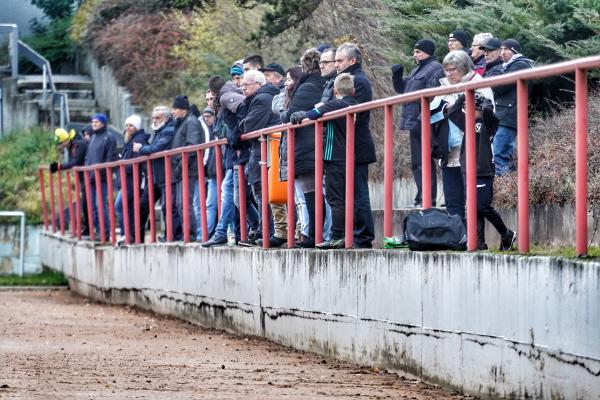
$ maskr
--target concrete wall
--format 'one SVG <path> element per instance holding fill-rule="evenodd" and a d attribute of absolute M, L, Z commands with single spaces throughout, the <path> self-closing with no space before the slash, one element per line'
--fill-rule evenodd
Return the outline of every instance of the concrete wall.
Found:
<path fill-rule="evenodd" d="M 440 252 L 430 253 L 372 250 L 348 251 L 272 250 L 226 248 L 204 249 L 197 245 L 165 244 L 116 248 L 72 241 L 44 234 L 41 244 L 42 263 L 69 275 L 72 289 L 86 296 L 109 303 L 136 305 L 211 327 L 237 333 L 261 336 L 285 345 L 363 364 L 411 372 L 430 380 L 486 398 L 600 399 L 600 265 L 595 262 L 571 261 L 550 258 Z"/>
<path fill-rule="evenodd" d="M 20 236 L 20 228 L 18 224 L 13 225 L 9 224 L 2 224 L 0 227 L 0 274 L 17 274 L 20 270 L 20 248 L 19 244 Z M 30 225 L 26 227 L 25 239 L 24 273 L 34 273 L 41 272 L 40 247 L 40 235 L 42 231 L 42 227 Z"/>
<path fill-rule="evenodd" d="M 149 132 L 150 121 L 148 117 L 141 108 L 132 103 L 132 96 L 126 88 L 119 85 L 113 75 L 112 69 L 106 65 L 99 65 L 93 57 L 88 53 L 85 58 L 84 65 L 84 69 L 91 77 L 94 83 L 94 93 L 96 101 L 101 108 L 109 110 L 109 124 L 113 126 L 119 131 L 123 131 L 126 118 L 133 114 L 141 115 L 144 128 Z M 147 114 L 150 114 L 152 110 L 147 110 Z"/>
<path fill-rule="evenodd" d="M 17 85 L 17 79 L 9 78 L 4 78 L 2 81 L 2 106 L 3 130 L 0 134 L 4 134 L 17 129 L 26 129 L 39 125 L 39 107 L 36 102 L 26 98 L 24 94 L 18 94 Z"/>

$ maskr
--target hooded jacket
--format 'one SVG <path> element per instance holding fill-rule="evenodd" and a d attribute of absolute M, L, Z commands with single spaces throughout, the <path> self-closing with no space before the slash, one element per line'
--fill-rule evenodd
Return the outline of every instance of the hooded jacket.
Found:
<path fill-rule="evenodd" d="M 223 111 L 223 119 L 228 128 L 227 133 L 227 140 L 229 145 L 233 150 L 231 161 L 233 165 L 245 165 L 249 158 L 250 152 L 250 144 L 241 141 L 242 130 L 240 124 L 246 114 L 246 108 L 244 104 L 245 97 L 240 88 L 236 87 L 234 83 L 229 81 L 220 90 L 218 96 L 218 102 Z"/>
<path fill-rule="evenodd" d="M 114 161 L 117 159 L 116 140 L 113 135 L 108 132 L 106 126 L 104 126 L 99 130 L 94 132 L 88 145 L 85 160 L 85 166 L 91 166 L 97 164 Z M 101 181 L 106 183 L 106 175 L 104 171 L 101 171 Z M 95 174 L 91 173 L 90 176 L 91 182 L 95 182 Z"/>
<path fill-rule="evenodd" d="M 188 146 L 201 144 L 205 141 L 204 131 L 197 117 L 190 111 L 182 119 L 176 119 L 174 135 L 171 148 L 175 149 Z M 197 156 L 195 151 L 188 154 L 188 166 L 181 166 L 182 155 L 175 155 L 171 158 L 173 179 L 172 182 L 179 182 L 182 178 L 182 167 L 188 168 L 188 173 L 189 177 L 197 178 L 198 174 L 197 165 Z"/>
<path fill-rule="evenodd" d="M 126 142 L 121 152 L 120 158 L 124 160 L 137 158 L 142 156 L 139 152 L 137 153 L 133 151 L 133 144 L 136 143 L 142 144 L 142 146 L 147 145 L 150 138 L 150 135 L 146 133 L 143 129 L 140 129 Z M 127 188 L 127 197 L 131 199 L 133 196 L 133 182 L 134 172 L 133 165 L 128 165 L 125 167 Z M 140 186 L 138 189 L 142 186 L 142 173 L 145 172 L 145 163 L 140 163 L 138 170 L 138 181 Z"/>
<path fill-rule="evenodd" d="M 517 125 L 517 101 L 516 84 L 508 84 L 510 85 L 498 86 L 493 88 L 495 104 L 495 112 L 500 125 L 516 129 Z M 520 70 L 531 68 L 534 66 L 534 62 L 519 54 L 517 54 L 507 63 L 503 65 L 502 74 L 506 74 Z"/>
<path fill-rule="evenodd" d="M 171 149 L 173 139 L 174 135 L 175 123 L 174 119 L 169 118 L 165 124 L 155 132 L 152 144 L 143 145 L 138 154 L 145 156 L 155 153 Z M 152 160 L 152 168 L 154 185 L 164 185 L 165 181 L 164 158 L 160 157 Z"/>
<path fill-rule="evenodd" d="M 265 84 L 257 90 L 255 94 L 246 98 L 244 102 L 248 111 L 242 123 L 244 133 L 248 133 L 272 126 L 279 125 L 281 121 L 277 115 L 272 112 L 272 107 L 273 97 L 280 93 L 279 89 L 270 84 Z M 261 146 L 259 138 L 251 140 L 251 153 L 248 165 L 248 182 L 252 185 L 260 183 L 261 179 L 260 160 L 261 162 Z"/>

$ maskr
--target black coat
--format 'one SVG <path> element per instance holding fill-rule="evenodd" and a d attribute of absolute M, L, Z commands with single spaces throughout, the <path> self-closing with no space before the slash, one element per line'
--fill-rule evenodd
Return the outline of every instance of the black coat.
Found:
<path fill-rule="evenodd" d="M 334 82 L 336 77 L 337 76 L 335 71 L 329 75 L 324 77 L 326 80 L 325 86 L 322 95 L 320 102 L 324 104 L 331 100 L 334 100 L 335 98 L 333 91 Z"/>
<path fill-rule="evenodd" d="M 494 96 L 496 115 L 500 125 L 516 129 L 517 125 L 517 94 L 516 83 L 492 88 Z M 520 70 L 532 68 L 534 64 L 533 61 L 524 57 L 520 57 L 513 60 L 502 69 L 502 73 L 506 74 Z"/>
<path fill-rule="evenodd" d="M 355 125 L 355 164 L 369 164 L 376 161 L 376 157 L 375 146 L 371 134 L 369 126 L 370 118 L 370 111 L 368 111 L 357 114 Z M 355 99 L 359 104 L 372 101 L 372 92 L 370 83 L 365 73 L 362 71 L 361 64 L 353 64 L 343 71 L 343 73 L 349 73 L 354 76 Z"/>
<path fill-rule="evenodd" d="M 491 77 L 495 76 L 500 75 L 504 72 L 502 72 L 503 66 L 503 62 L 501 58 L 498 58 L 498 59 L 488 64 L 486 64 L 485 68 L 484 77 Z"/>
<path fill-rule="evenodd" d="M 170 118 L 162 127 L 155 131 L 154 137 L 152 143 L 145 145 L 140 149 L 139 154 L 145 156 L 155 153 L 171 149 L 174 134 L 175 122 L 172 118 Z M 163 157 L 154 159 L 152 161 L 153 183 L 157 185 L 164 185 L 165 181 L 164 159 Z"/>
<path fill-rule="evenodd" d="M 288 111 L 284 118 L 284 123 L 288 123 L 292 114 L 298 111 L 308 111 L 314 108 L 315 105 L 320 102 L 322 96 L 325 80 L 317 73 L 308 75 L 304 75 L 297 81 L 296 88 L 290 100 Z M 314 125 L 295 129 L 295 177 L 301 174 L 314 173 L 315 161 Z M 287 134 L 284 134 L 280 146 L 285 146 L 285 149 L 280 149 L 280 154 L 286 154 L 285 162 L 281 160 L 281 168 L 287 168 Z"/>
<path fill-rule="evenodd" d="M 228 127 L 226 135 L 228 144 L 233 151 L 229 154 L 231 158 L 230 160 L 233 166 L 246 164 L 249 158 L 250 152 L 250 144 L 241 140 L 242 130 L 240 124 L 246 114 L 246 108 L 244 104 L 245 99 L 241 89 L 236 87 L 232 82 L 227 82 L 221 89 L 218 96 L 218 101 L 222 108 L 223 118 L 224 122 Z"/>
<path fill-rule="evenodd" d="M 408 93 L 439 86 L 440 84 L 439 79 L 444 77 L 443 67 L 437 62 L 435 57 L 432 56 L 420 62 L 418 66 L 405 78 L 402 77 L 403 68 L 393 69 L 392 79 L 395 91 L 400 94 Z M 401 130 L 410 130 L 418 123 L 420 123 L 420 118 L 421 110 L 420 101 L 403 104 L 400 126 Z"/>
<path fill-rule="evenodd" d="M 188 146 L 202 144 L 205 140 L 204 130 L 199 120 L 192 112 L 188 112 L 184 118 L 180 119 L 176 119 L 175 131 L 171 148 L 175 149 Z M 176 182 L 182 179 L 182 174 L 181 155 L 176 155 L 171 157 L 173 178 L 172 182 Z M 195 151 L 188 153 L 188 173 L 190 177 L 198 177 L 197 160 L 197 156 Z"/>
<path fill-rule="evenodd" d="M 91 166 L 97 164 L 114 161 L 117 159 L 116 140 L 114 136 L 108 132 L 106 126 L 105 126 L 93 134 L 87 147 L 85 159 L 85 166 Z M 106 182 L 106 175 L 103 170 L 101 173 L 101 178 L 102 182 Z M 95 181 L 95 173 L 90 173 L 91 182 Z"/>
<path fill-rule="evenodd" d="M 120 158 L 124 160 L 137 158 L 142 156 L 139 152 L 137 153 L 133 151 L 133 144 L 136 143 L 142 144 L 142 147 L 148 144 L 149 137 L 151 136 L 142 129 L 137 131 L 123 147 L 121 153 Z M 125 168 L 127 188 L 127 197 L 132 200 L 133 197 L 133 180 L 134 174 L 133 165 L 127 165 Z M 140 162 L 138 170 L 138 179 L 139 185 L 138 189 L 140 189 L 142 184 L 142 175 L 145 171 L 145 164 Z M 119 175 L 118 174 L 120 180 L 120 173 Z"/>
<path fill-rule="evenodd" d="M 280 124 L 279 116 L 273 113 L 272 108 L 273 97 L 281 92 L 279 89 L 270 84 L 266 84 L 259 89 L 255 94 L 246 98 L 245 103 L 247 110 L 246 116 L 242 122 L 243 132 L 248 133 Z M 248 183 L 252 185 L 261 182 L 261 171 L 260 167 L 261 155 L 261 144 L 258 138 L 251 141 L 251 155 L 248 164 Z"/>

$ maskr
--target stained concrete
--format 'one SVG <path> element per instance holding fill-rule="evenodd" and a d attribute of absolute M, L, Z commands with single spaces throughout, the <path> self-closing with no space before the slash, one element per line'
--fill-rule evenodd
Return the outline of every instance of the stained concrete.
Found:
<path fill-rule="evenodd" d="M 272 250 L 225 248 L 204 249 L 197 245 L 166 244 L 114 247 L 80 243 L 44 233 L 41 243 L 43 264 L 69 275 L 72 290 L 107 303 L 137 305 L 160 313 L 169 314 L 207 326 L 232 332 L 261 336 L 285 345 L 363 364 L 411 372 L 450 387 L 485 398 L 600 399 L 600 263 L 563 260 L 553 258 L 443 252 L 417 253 L 405 251 L 359 250 L 350 251 Z"/>

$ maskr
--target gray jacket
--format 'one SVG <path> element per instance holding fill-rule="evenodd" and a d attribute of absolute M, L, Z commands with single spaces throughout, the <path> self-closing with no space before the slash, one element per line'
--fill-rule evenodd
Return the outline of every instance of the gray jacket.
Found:
<path fill-rule="evenodd" d="M 198 119 L 194 116 L 192 112 L 188 112 L 184 118 L 180 119 L 176 119 L 175 131 L 171 147 L 173 149 L 204 143 L 205 139 L 204 131 Z M 172 168 L 173 182 L 176 182 L 182 179 L 182 174 L 181 155 L 172 156 Z M 194 178 L 198 176 L 197 161 L 197 156 L 196 152 L 190 152 L 188 155 L 188 172 L 189 176 Z"/>

